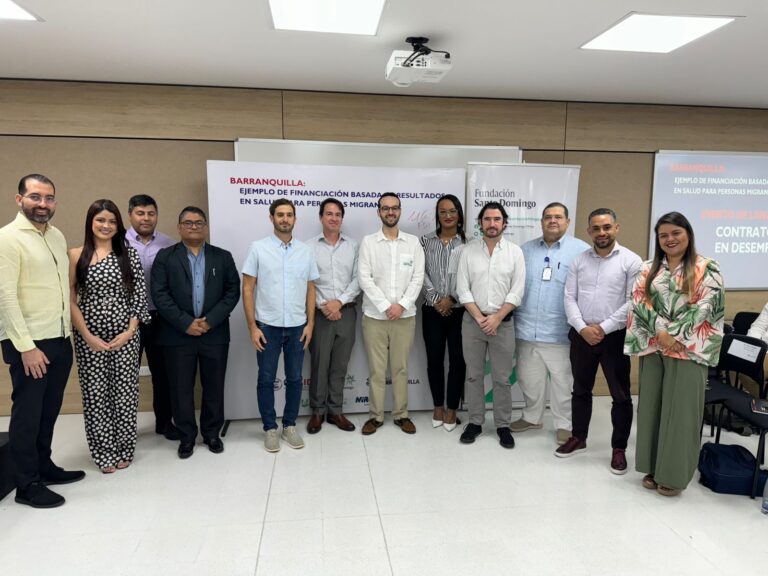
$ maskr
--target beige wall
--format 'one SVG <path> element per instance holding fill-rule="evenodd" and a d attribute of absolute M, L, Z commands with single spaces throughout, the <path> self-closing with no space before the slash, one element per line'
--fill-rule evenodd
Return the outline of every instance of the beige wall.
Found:
<path fill-rule="evenodd" d="M 61 82 L 0 80 L 0 171 L 5 200 L 0 202 L 0 224 L 11 220 L 17 208 L 12 200 L 18 178 L 29 172 L 43 172 L 56 182 L 60 203 L 55 222 L 63 230 L 72 246 L 80 244 L 85 211 L 90 201 L 107 196 L 123 207 L 133 193 L 147 193 L 156 197 L 160 205 L 160 228 L 173 234 L 175 215 L 186 204 L 206 206 L 206 159 L 233 160 L 233 140 L 240 137 L 337 141 L 520 146 L 527 162 L 577 164 L 582 166 L 577 217 L 572 223 L 579 238 L 586 238 L 584 216 L 595 207 L 610 206 L 619 213 L 622 243 L 646 257 L 647 253 L 654 151 L 659 149 L 768 151 L 768 110 L 671 106 L 397 96 L 268 90 Z M 727 297 L 727 318 L 739 310 L 759 311 L 768 297 L 768 292 L 730 292 Z M 10 411 L 10 384 L 6 370 L 0 371 L 0 415 Z M 80 411 L 79 391 L 73 374 L 66 394 L 64 412 Z M 141 410 L 151 409 L 146 382 L 142 383 Z"/>

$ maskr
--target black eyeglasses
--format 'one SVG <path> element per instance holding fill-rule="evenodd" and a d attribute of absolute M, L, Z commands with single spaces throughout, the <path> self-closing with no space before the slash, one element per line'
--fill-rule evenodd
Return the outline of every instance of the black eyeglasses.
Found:
<path fill-rule="evenodd" d="M 191 229 L 201 229 L 206 226 L 206 222 L 202 220 L 194 221 L 189 220 L 185 220 L 180 223 L 184 228 Z"/>
<path fill-rule="evenodd" d="M 400 211 L 401 207 L 399 206 L 384 206 L 380 207 L 380 212 L 396 212 Z"/>

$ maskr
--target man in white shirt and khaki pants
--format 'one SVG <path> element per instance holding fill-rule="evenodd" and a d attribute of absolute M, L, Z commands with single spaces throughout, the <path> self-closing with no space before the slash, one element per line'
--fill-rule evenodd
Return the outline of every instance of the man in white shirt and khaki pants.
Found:
<path fill-rule="evenodd" d="M 423 250 L 417 237 L 399 230 L 398 225 L 401 213 L 400 198 L 394 193 L 388 192 L 381 195 L 378 202 L 378 211 L 382 224 L 381 230 L 364 238 L 360 244 L 358 277 L 360 287 L 364 294 L 362 327 L 369 368 L 369 418 L 361 430 L 364 435 L 374 434 L 384 421 L 385 377 L 388 362 L 392 378 L 393 405 L 392 414 L 395 424 L 408 434 L 416 433 L 415 426 L 408 416 L 408 360 L 414 339 L 416 307 L 415 303 L 423 284 L 425 260 Z"/>

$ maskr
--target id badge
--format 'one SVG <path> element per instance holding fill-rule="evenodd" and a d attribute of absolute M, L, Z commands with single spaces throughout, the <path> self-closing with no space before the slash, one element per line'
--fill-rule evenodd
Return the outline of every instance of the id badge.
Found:
<path fill-rule="evenodd" d="M 546 267 L 543 269 L 542 276 L 542 281 L 551 281 L 552 275 L 552 268 L 550 267 Z"/>

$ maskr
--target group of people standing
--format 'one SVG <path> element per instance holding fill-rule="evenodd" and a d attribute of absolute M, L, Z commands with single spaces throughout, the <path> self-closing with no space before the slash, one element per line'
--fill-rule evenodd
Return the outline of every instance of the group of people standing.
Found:
<path fill-rule="evenodd" d="M 569 457 L 586 450 L 596 371 L 601 365 L 613 400 L 611 472 L 627 472 L 626 450 L 633 417 L 629 355 L 641 355 L 636 468 L 645 474 L 643 485 L 665 495 L 677 495 L 689 482 L 695 469 L 707 366 L 716 365 L 723 331 L 724 293 L 717 263 L 696 254 L 693 231 L 683 215 L 671 212 L 657 221 L 654 259 L 646 263 L 616 241 L 620 226 L 613 210 L 604 207 L 589 214 L 587 230 L 592 246 L 566 233 L 570 223 L 568 207 L 555 201 L 544 208 L 541 219 L 542 236 L 518 246 L 503 235 L 509 218 L 502 203 L 488 202 L 478 213 L 481 238 L 468 242 L 462 204 L 454 195 L 443 195 L 435 204 L 435 231 L 420 238 L 399 230 L 402 205 L 396 193 L 381 194 L 376 205 L 382 228 L 357 242 L 343 232 L 344 204 L 331 197 L 318 210 L 322 233 L 304 243 L 293 238 L 297 210 L 288 199 L 277 199 L 268 208 L 274 234 L 251 244 L 240 275 L 230 253 L 207 242 L 207 215 L 197 206 L 184 207 L 178 218 L 179 243 L 157 231 L 157 202 L 146 194 L 132 197 L 127 208 L 131 228 L 126 230 L 118 207 L 108 199 L 95 201 L 87 212 L 83 246 L 67 252 L 63 235 L 49 223 L 57 204 L 55 187 L 47 177 L 35 173 L 20 179 L 16 201 L 21 211 L 13 222 L 0 230 L 0 341 L 14 383 L 10 436 L 17 488 L 16 501 L 36 507 L 60 506 L 65 500 L 47 487 L 81 480 L 85 472 L 62 470 L 51 461 L 51 439 L 72 362 L 70 326 L 75 328 L 75 351 L 83 398 L 86 435 L 93 461 L 107 474 L 130 466 L 135 453 L 139 360 L 144 349 L 152 375 L 156 432 L 178 443 L 178 457 L 191 457 L 198 434 L 193 391 L 198 367 L 203 391 L 199 431 L 210 452 L 223 453 L 224 385 L 230 336 L 228 318 L 242 294 L 247 325 L 258 363 L 257 394 L 267 452 L 305 446 L 296 425 L 301 397 L 304 352 L 311 351 L 309 435 L 318 433 L 325 422 L 347 432 L 356 428 L 342 412 L 344 381 L 356 335 L 358 295 L 362 292 L 362 334 L 369 365 L 369 414 L 361 433 L 372 436 L 383 423 L 388 368 L 391 378 L 393 422 L 408 435 L 417 431 L 408 413 L 408 360 L 414 340 L 417 300 L 423 295 L 422 320 L 429 383 L 434 403 L 431 426 L 452 432 L 460 423 L 457 413 L 463 393 L 469 413 L 459 441 L 471 445 L 482 434 L 486 411 L 485 376 L 491 374 L 494 425 L 501 447 L 514 448 L 514 434 L 541 428 L 547 395 L 553 417 L 557 457 Z M 274 384 L 281 353 L 285 371 L 285 406 L 278 431 Z M 522 417 L 513 422 L 511 384 L 516 381 L 526 399 Z"/>

